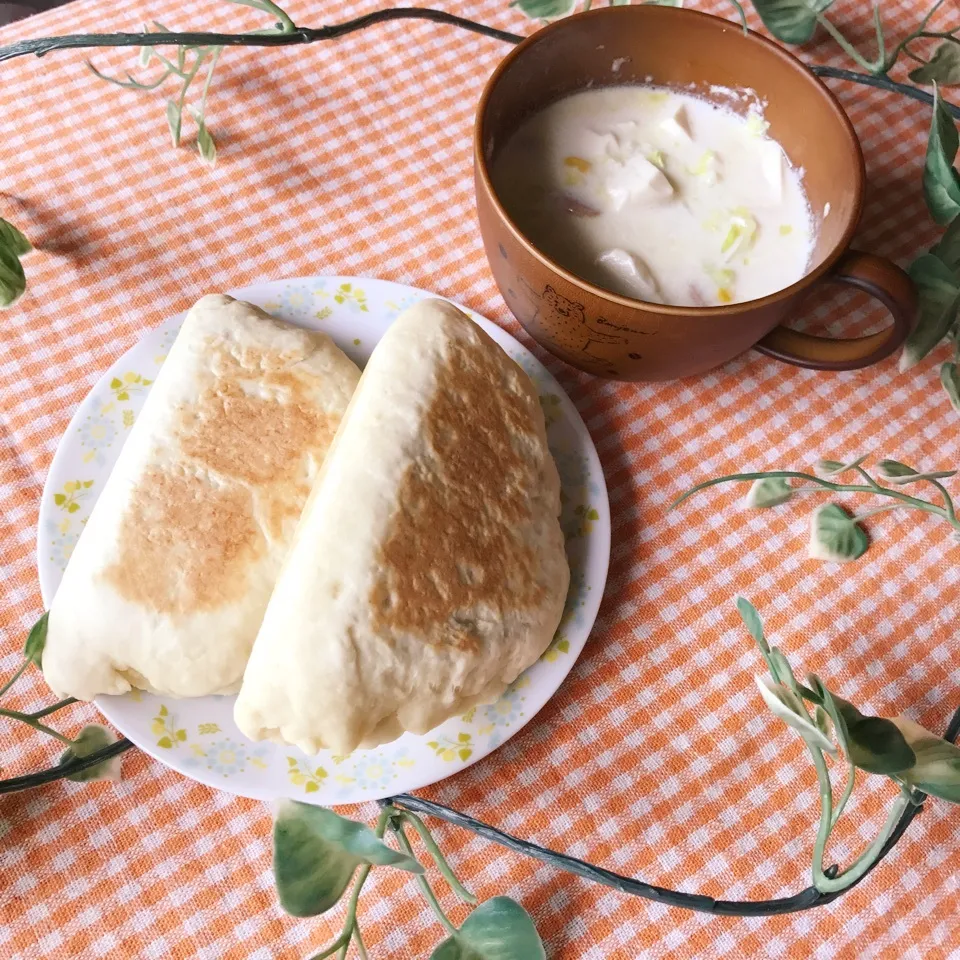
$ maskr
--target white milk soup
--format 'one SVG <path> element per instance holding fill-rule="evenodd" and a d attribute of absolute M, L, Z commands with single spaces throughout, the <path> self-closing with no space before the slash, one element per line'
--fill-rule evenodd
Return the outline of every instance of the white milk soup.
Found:
<path fill-rule="evenodd" d="M 694 96 L 662 88 L 625 85 L 589 90 L 561 99 L 526 120 L 504 146 L 494 163 L 492 177 L 498 196 L 518 227 L 541 252 L 585 280 L 620 294 L 644 301 L 678 305 L 718 305 L 757 299 L 789 286 L 804 275 L 814 242 L 812 222 L 799 171 L 793 169 L 779 144 L 766 135 L 767 125 L 756 108 L 745 117 Z"/>

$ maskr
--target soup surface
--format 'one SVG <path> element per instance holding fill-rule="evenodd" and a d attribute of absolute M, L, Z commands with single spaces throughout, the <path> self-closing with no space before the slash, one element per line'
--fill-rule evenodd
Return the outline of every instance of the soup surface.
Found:
<path fill-rule="evenodd" d="M 810 259 L 814 237 L 810 212 L 798 170 L 792 168 L 779 143 L 767 136 L 767 125 L 756 108 L 744 116 L 694 96 L 665 88 L 625 85 L 583 91 L 557 101 L 526 120 L 504 145 L 491 168 L 495 191 L 517 226 L 540 251 L 581 278 L 620 294 L 645 301 L 679 305 L 713 305 L 752 300 L 780 290 L 801 278 Z"/>

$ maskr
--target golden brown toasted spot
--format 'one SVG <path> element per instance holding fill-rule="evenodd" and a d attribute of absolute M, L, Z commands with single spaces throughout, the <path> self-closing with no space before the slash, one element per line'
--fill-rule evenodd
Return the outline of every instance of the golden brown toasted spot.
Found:
<path fill-rule="evenodd" d="M 515 440 L 530 435 L 537 401 L 522 390 L 518 378 L 506 375 L 502 359 L 486 344 L 451 341 L 423 427 L 428 453 L 407 468 L 397 495 L 398 508 L 379 553 L 379 572 L 370 596 L 374 627 L 385 633 L 404 631 L 430 642 L 468 650 L 477 648 L 479 633 L 474 619 L 479 609 L 533 606 L 542 600 L 545 588 L 538 582 L 536 557 L 522 536 L 530 514 L 529 499 L 539 481 L 539 464 L 519 453 Z"/>
<path fill-rule="evenodd" d="M 304 505 L 310 493 L 310 486 L 306 483 L 287 486 L 275 485 L 267 488 L 265 518 L 266 526 L 270 536 L 275 539 L 282 538 L 285 530 L 289 532 L 301 516 Z M 262 494 L 260 500 L 265 499 Z"/>
<path fill-rule="evenodd" d="M 179 616 L 216 608 L 244 595 L 249 567 L 266 549 L 264 533 L 279 539 L 287 525 L 298 518 L 309 493 L 305 465 L 308 453 L 322 461 L 340 419 L 316 410 L 308 403 L 312 381 L 299 375 L 294 368 L 305 356 L 209 343 L 213 373 L 202 388 L 197 402 L 180 410 L 176 435 L 187 472 L 167 472 L 154 467 L 139 483 L 121 523 L 119 560 L 103 573 L 124 598 L 159 612 Z"/>
<path fill-rule="evenodd" d="M 104 571 L 103 576 L 125 599 L 164 614 L 176 616 L 214 609 L 245 593 L 248 567 L 265 549 L 265 541 L 253 518 L 252 494 L 240 485 L 218 489 L 203 477 L 150 468 L 136 489 L 121 522 L 119 537 L 120 553 L 116 561 Z"/>
<path fill-rule="evenodd" d="M 239 359 L 224 350 L 217 351 L 214 382 L 202 391 L 197 403 L 183 410 L 178 432 L 181 448 L 185 455 L 222 476 L 261 486 L 285 481 L 296 475 L 306 453 L 323 454 L 329 445 L 339 421 L 312 408 L 306 400 L 306 384 L 294 373 L 279 368 L 279 356 L 247 349 Z"/>

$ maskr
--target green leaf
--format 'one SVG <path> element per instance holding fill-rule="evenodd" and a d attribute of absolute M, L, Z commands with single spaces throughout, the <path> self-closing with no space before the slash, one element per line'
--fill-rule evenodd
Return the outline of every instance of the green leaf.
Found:
<path fill-rule="evenodd" d="M 933 56 L 928 63 L 909 72 L 909 79 L 915 83 L 925 84 L 938 83 L 945 86 L 960 84 L 960 43 L 954 40 L 944 40 L 937 48 Z"/>
<path fill-rule="evenodd" d="M 749 601 L 739 596 L 736 600 L 736 607 L 744 623 L 752 637 L 765 653 L 769 653 L 770 649 L 764 637 L 762 622 L 759 614 L 756 609 Z"/>
<path fill-rule="evenodd" d="M 900 372 L 908 370 L 934 349 L 947 334 L 957 319 L 960 308 L 960 275 L 948 267 L 938 256 L 928 253 L 920 256 L 910 267 L 908 273 L 918 288 L 919 302 L 919 318 L 916 326 L 907 339 L 899 363 Z"/>
<path fill-rule="evenodd" d="M 290 800 L 281 800 L 276 806 L 273 837 L 273 862 L 276 885 L 282 907 L 289 914 L 299 917 L 315 916 L 328 910 L 339 901 L 357 867 L 362 864 L 386 865 L 417 874 L 423 873 L 423 867 L 411 857 L 391 849 L 379 839 L 369 827 L 344 818 L 325 808 Z"/>
<path fill-rule="evenodd" d="M 26 236 L 17 228 L 4 219 L 0 218 L 0 247 L 5 247 L 11 251 L 15 256 L 20 257 L 30 252 L 33 248 Z"/>
<path fill-rule="evenodd" d="M 854 705 L 833 694 L 833 699 L 846 727 L 848 757 L 854 765 L 869 772 L 881 774 L 894 774 L 913 768 L 916 758 L 906 739 L 893 721 L 878 717 L 863 715 Z"/>
<path fill-rule="evenodd" d="M 826 476 L 838 475 L 858 467 L 868 459 L 870 455 L 866 454 L 853 460 L 843 462 L 829 459 L 820 459 L 816 462 L 815 467 L 818 472 Z"/>
<path fill-rule="evenodd" d="M 495 897 L 477 907 L 466 919 L 459 931 L 441 944 L 431 955 L 431 960 L 546 960 L 545 950 L 531 918 L 520 904 L 508 897 Z"/>
<path fill-rule="evenodd" d="M 73 742 L 73 746 L 64 751 L 59 761 L 62 765 L 73 759 L 87 757 L 117 741 L 116 735 L 107 727 L 97 724 L 92 724 L 84 727 Z M 120 767 L 121 757 L 117 756 L 103 761 L 81 771 L 68 775 L 67 779 L 77 782 L 85 782 L 105 779 L 120 780 Z"/>
<path fill-rule="evenodd" d="M 772 507 L 786 502 L 793 496 L 793 490 L 785 478 L 775 477 L 769 477 L 757 480 L 753 483 L 744 501 L 745 506 L 752 508 L 758 508 L 762 509 Z"/>
<path fill-rule="evenodd" d="M 895 485 L 902 485 L 920 480 L 931 479 L 942 479 L 954 476 L 957 471 L 937 471 L 921 472 L 899 461 L 888 459 L 883 459 L 877 465 L 877 470 L 881 477 Z"/>
<path fill-rule="evenodd" d="M 216 145 L 214 139 L 205 124 L 202 120 L 198 120 L 198 129 L 197 138 L 198 150 L 201 157 L 210 167 L 215 166 L 217 154 Z"/>
<path fill-rule="evenodd" d="M 811 40 L 817 25 L 817 14 L 825 12 L 832 4 L 834 0 L 753 0 L 753 4 L 763 23 L 772 34 L 780 41 L 793 44 L 802 44 Z"/>
<path fill-rule="evenodd" d="M 172 144 L 175 148 L 180 146 L 182 122 L 182 110 L 179 104 L 173 100 L 169 100 L 166 107 L 166 115 L 169 129 L 171 134 Z"/>
<path fill-rule="evenodd" d="M 567 16 L 575 10 L 576 0 L 515 0 L 510 6 L 517 6 L 527 17 L 544 20 L 552 20 Z"/>
<path fill-rule="evenodd" d="M 154 54 L 154 48 L 149 46 L 145 46 L 140 49 L 139 58 L 139 63 L 141 67 L 147 67 L 150 63 Z"/>
<path fill-rule="evenodd" d="M 54 501 L 57 506 L 62 506 L 66 501 L 66 495 L 62 493 L 54 493 Z"/>
<path fill-rule="evenodd" d="M 777 679 L 782 684 L 786 686 L 799 696 L 799 688 L 789 662 L 786 657 L 778 647 L 773 647 L 770 651 L 770 662 Z"/>
<path fill-rule="evenodd" d="M 825 737 L 829 738 L 830 734 L 830 719 L 828 713 L 818 704 L 815 708 L 815 725 Z"/>
<path fill-rule="evenodd" d="M 755 680 L 763 698 L 770 710 L 790 727 L 798 732 L 808 744 L 832 755 L 836 755 L 837 751 L 835 746 L 820 728 L 810 718 L 799 696 L 787 687 L 765 676 L 756 676 Z"/>
<path fill-rule="evenodd" d="M 953 219 L 938 243 L 929 251 L 936 256 L 943 264 L 953 271 L 955 278 L 960 286 L 960 216 Z"/>
<path fill-rule="evenodd" d="M 915 476 L 918 472 L 916 469 L 893 459 L 882 459 L 877 465 L 877 471 L 884 479 L 893 480 L 904 477 L 911 476 Z"/>
<path fill-rule="evenodd" d="M 946 362 L 941 365 L 940 375 L 941 383 L 950 400 L 951 404 L 956 411 L 960 412 L 960 377 L 956 363 Z"/>
<path fill-rule="evenodd" d="M 846 725 L 838 707 L 837 701 L 816 675 L 810 673 L 807 677 L 807 683 L 816 696 L 821 700 L 823 707 L 818 709 L 822 711 L 823 716 L 815 710 L 815 724 L 826 736 L 829 731 L 829 726 L 832 721 L 834 736 L 841 749 L 848 754 L 849 748 L 847 736 Z"/>
<path fill-rule="evenodd" d="M 49 612 L 45 612 L 37 621 L 29 632 L 24 648 L 24 656 L 39 668 L 42 662 L 42 656 L 47 636 Z"/>
<path fill-rule="evenodd" d="M 931 795 L 960 805 L 960 748 L 936 736 L 918 724 L 902 716 L 892 719 L 914 753 L 917 761 L 903 778 L 911 785 Z"/>
<path fill-rule="evenodd" d="M 929 136 L 923 180 L 924 192 L 928 208 L 934 220 L 940 224 L 947 224 L 960 213 L 960 177 L 953 166 L 960 142 L 952 116 L 946 108 L 935 85 L 933 115 Z"/>
<path fill-rule="evenodd" d="M 0 245 L 0 308 L 7 308 L 17 301 L 26 289 L 26 278 L 18 256 L 8 246 Z"/>
<path fill-rule="evenodd" d="M 164 736 L 157 741 L 157 745 L 162 748 L 172 748 L 173 742 L 169 736 Z"/>
<path fill-rule="evenodd" d="M 831 503 L 817 507 L 811 519 L 811 532 L 808 555 L 814 559 L 836 562 L 850 562 L 862 556 L 869 544 L 867 535 L 846 510 L 837 504 Z"/>

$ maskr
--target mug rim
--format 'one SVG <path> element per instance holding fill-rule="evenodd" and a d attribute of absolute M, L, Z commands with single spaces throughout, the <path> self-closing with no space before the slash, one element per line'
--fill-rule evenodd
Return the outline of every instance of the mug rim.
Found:
<path fill-rule="evenodd" d="M 606 301 L 625 307 L 665 316 L 696 318 L 733 317 L 789 299 L 803 293 L 828 274 L 851 244 L 862 214 L 865 191 L 865 163 L 861 144 L 851 121 L 833 92 L 796 57 L 780 45 L 750 29 L 744 32 L 740 26 L 724 18 L 696 10 L 661 7 L 657 5 L 625 5 L 593 8 L 552 22 L 525 38 L 498 64 L 484 86 L 476 111 L 473 142 L 475 168 L 485 191 L 500 219 L 523 248 L 544 266 L 572 285 Z M 660 304 L 623 296 L 581 278 L 547 256 L 524 235 L 503 205 L 493 185 L 483 151 L 483 133 L 490 97 L 507 69 L 545 36 L 552 32 L 570 28 L 570 24 L 589 17 L 634 16 L 658 17 L 663 16 L 709 19 L 714 29 L 735 27 L 744 41 L 753 43 L 784 62 L 808 87 L 825 100 L 851 145 L 857 159 L 853 204 L 846 224 L 838 240 L 817 266 L 790 285 L 763 297 L 731 304 L 709 306 Z"/>

